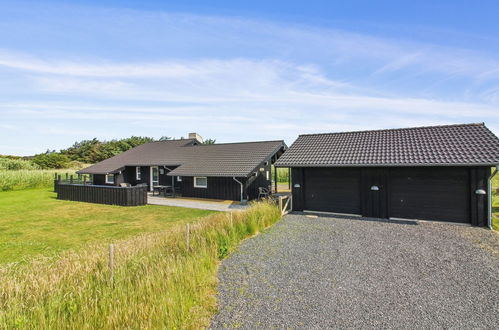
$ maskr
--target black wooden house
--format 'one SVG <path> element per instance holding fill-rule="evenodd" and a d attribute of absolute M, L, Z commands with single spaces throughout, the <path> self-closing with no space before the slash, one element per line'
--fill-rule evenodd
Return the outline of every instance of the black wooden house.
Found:
<path fill-rule="evenodd" d="M 257 198 L 260 187 L 268 188 L 272 185 L 271 165 L 282 155 L 286 148 L 284 141 L 269 141 L 215 144 L 203 144 L 200 136 L 192 132 L 188 139 L 184 139 L 152 142 L 141 145 L 79 171 L 78 174 L 91 174 L 93 185 L 119 185 L 123 183 L 127 183 L 133 186 L 140 184 L 146 184 L 151 191 L 154 186 L 167 186 L 174 187 L 176 192 L 185 197 L 193 197 L 232 200 L 249 200 Z"/>
<path fill-rule="evenodd" d="M 424 219 L 468 223 L 481 226 L 490 224 L 491 201 L 490 179 L 498 170 L 490 168 L 499 165 L 499 139 L 481 123 L 443 126 L 320 134 L 301 135 L 278 161 L 275 166 L 291 167 L 293 203 L 293 210 L 319 211 L 382 218 Z"/>

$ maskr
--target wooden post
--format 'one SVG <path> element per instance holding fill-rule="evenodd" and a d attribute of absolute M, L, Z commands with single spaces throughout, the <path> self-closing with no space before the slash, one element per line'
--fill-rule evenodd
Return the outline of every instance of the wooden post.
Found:
<path fill-rule="evenodd" d="M 186 224 L 186 248 L 189 252 L 190 248 L 190 228 L 189 224 Z"/>
<path fill-rule="evenodd" d="M 73 175 L 71 175 L 70 178 L 70 184 L 73 184 Z"/>
<path fill-rule="evenodd" d="M 291 168 L 288 168 L 288 188 L 291 192 Z"/>
<path fill-rule="evenodd" d="M 68 179 L 69 174 L 67 172 L 66 174 L 66 182 Z"/>
<path fill-rule="evenodd" d="M 274 177 L 275 189 L 275 193 L 278 193 L 278 168 L 274 166 Z"/>
<path fill-rule="evenodd" d="M 87 177 L 85 174 L 83 177 L 83 184 L 86 185 L 87 183 Z"/>
<path fill-rule="evenodd" d="M 110 244 L 109 247 L 109 263 L 110 277 L 110 281 L 113 282 L 114 270 L 114 244 Z"/>

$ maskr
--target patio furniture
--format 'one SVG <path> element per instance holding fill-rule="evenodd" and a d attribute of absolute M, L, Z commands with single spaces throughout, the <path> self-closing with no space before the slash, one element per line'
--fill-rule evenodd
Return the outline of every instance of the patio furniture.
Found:
<path fill-rule="evenodd" d="M 164 196 L 167 197 L 175 197 L 175 188 L 172 186 L 165 186 L 164 191 Z"/>
<path fill-rule="evenodd" d="M 259 187 L 258 190 L 259 190 L 258 199 L 263 198 L 267 198 L 270 194 L 269 189 L 263 187 Z"/>
<path fill-rule="evenodd" d="M 153 196 L 155 196 L 157 191 L 157 195 L 160 196 L 162 191 L 163 192 L 164 192 L 166 187 L 167 186 L 159 185 L 155 185 L 157 186 L 153 186 L 152 193 L 153 191 Z"/>

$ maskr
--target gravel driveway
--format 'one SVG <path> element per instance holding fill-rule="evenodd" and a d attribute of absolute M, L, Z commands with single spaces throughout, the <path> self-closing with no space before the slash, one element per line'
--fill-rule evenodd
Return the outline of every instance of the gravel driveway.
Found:
<path fill-rule="evenodd" d="M 286 217 L 266 232 L 244 242 L 237 251 L 222 263 L 219 272 L 219 314 L 212 320 L 212 328 L 408 328 L 497 328 L 499 323 L 499 235 L 482 228 L 426 222 L 397 222 L 324 217 L 313 218 L 294 214 Z"/>

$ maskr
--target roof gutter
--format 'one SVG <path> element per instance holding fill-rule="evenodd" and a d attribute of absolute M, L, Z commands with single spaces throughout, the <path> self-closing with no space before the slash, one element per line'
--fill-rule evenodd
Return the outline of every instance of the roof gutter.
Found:
<path fill-rule="evenodd" d="M 238 183 L 240 184 L 240 201 L 242 204 L 244 199 L 243 194 L 244 189 L 243 186 L 244 186 L 242 182 L 236 179 L 236 177 L 233 177 L 233 180 Z"/>
<path fill-rule="evenodd" d="M 492 180 L 493 178 L 497 173 L 499 169 L 499 165 L 496 165 L 495 169 L 491 176 L 489 177 L 489 181 L 487 186 L 488 190 L 488 225 L 489 229 L 493 230 L 492 221 L 492 201 L 493 203 L 492 194 Z"/>

